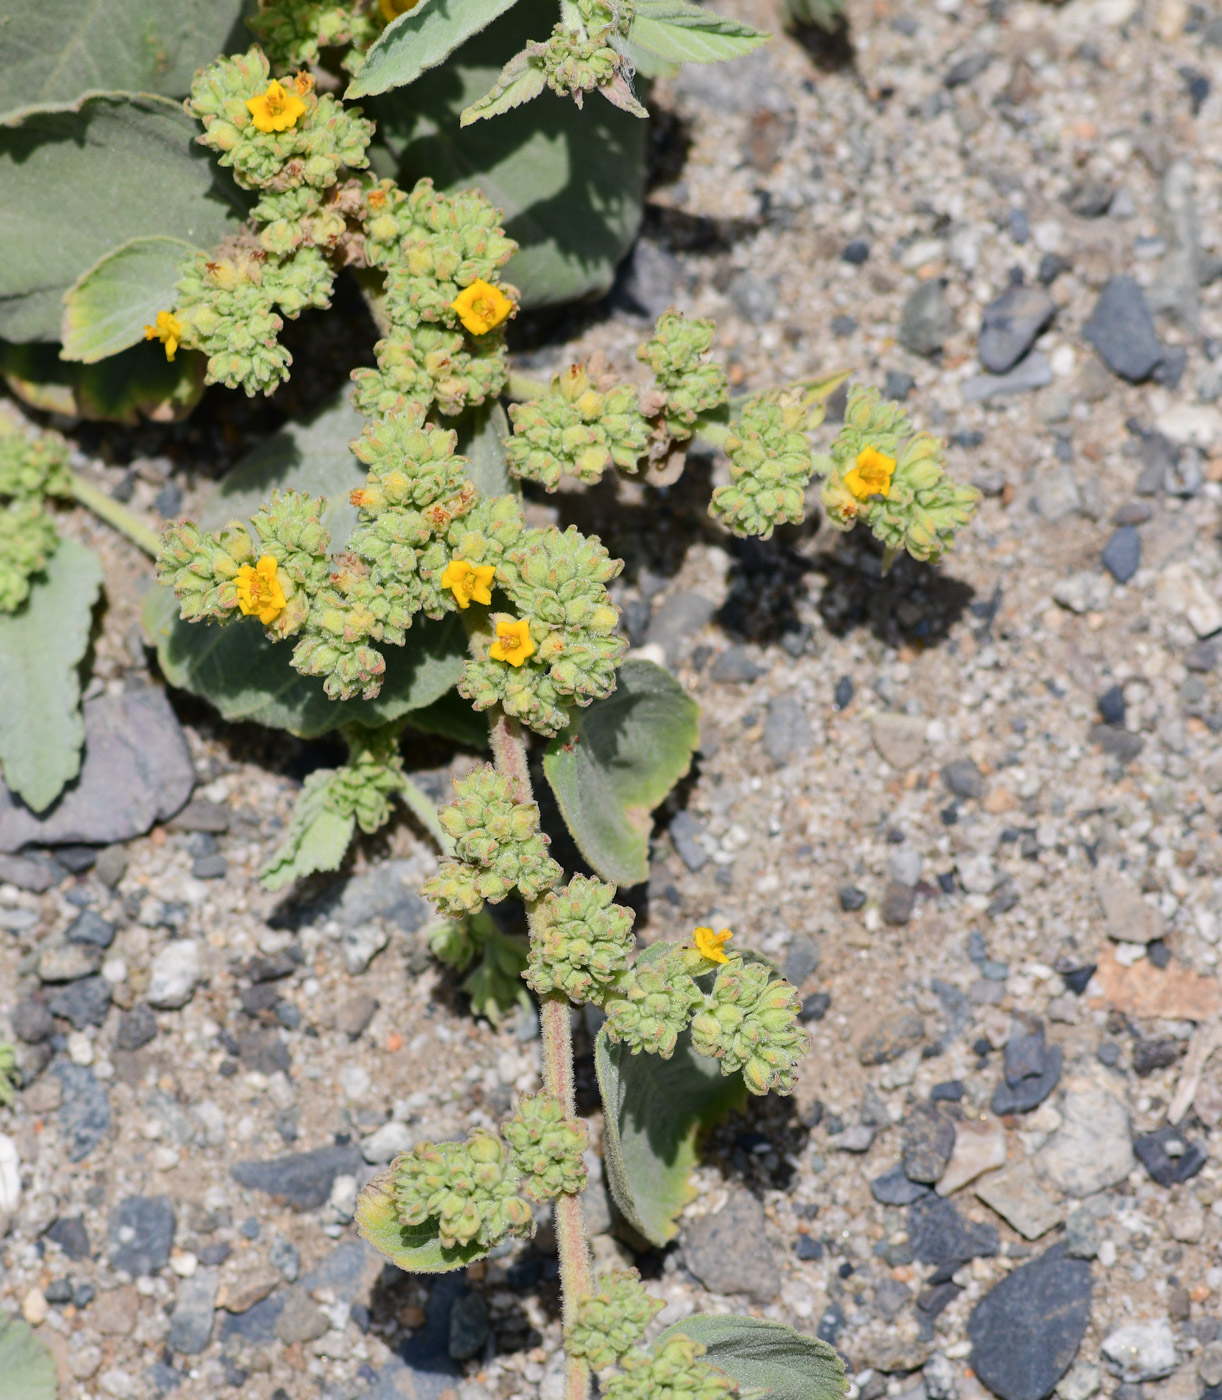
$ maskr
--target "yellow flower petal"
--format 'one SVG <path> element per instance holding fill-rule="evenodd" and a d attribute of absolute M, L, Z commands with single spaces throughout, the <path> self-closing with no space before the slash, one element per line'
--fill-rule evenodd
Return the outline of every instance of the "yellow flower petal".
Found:
<path fill-rule="evenodd" d="M 472 565 L 465 560 L 455 559 L 450 561 L 441 577 L 441 586 L 451 591 L 460 609 L 466 610 L 472 601 L 486 605 L 491 603 L 491 587 L 495 574 L 494 565 Z"/>
<path fill-rule="evenodd" d="M 730 929 L 723 929 L 715 933 L 710 927 L 697 927 L 694 931 L 695 946 L 705 959 L 715 963 L 724 964 L 730 961 L 729 957 L 723 950 L 723 946 L 733 935 Z"/>
<path fill-rule="evenodd" d="M 504 321 L 514 309 L 514 303 L 496 287 L 479 278 L 459 294 L 450 307 L 456 311 L 463 326 L 473 335 L 483 335 Z"/>
<path fill-rule="evenodd" d="M 896 459 L 881 452 L 872 446 L 867 446 L 858 454 L 855 466 L 844 476 L 844 484 L 856 499 L 862 500 L 874 495 L 889 497 L 892 478 L 896 465 Z"/>
<path fill-rule="evenodd" d="M 183 331 L 183 323 L 169 311 L 159 311 L 155 318 L 155 324 L 143 326 L 145 340 L 160 339 L 164 344 L 168 361 L 173 361 L 176 351 L 180 344 Z"/>
<path fill-rule="evenodd" d="M 246 101 L 246 105 L 252 116 L 253 124 L 258 131 L 266 133 L 281 132 L 292 128 L 306 111 L 306 105 L 296 91 L 286 89 L 277 81 L 272 81 L 264 92 Z"/>
<path fill-rule="evenodd" d="M 519 668 L 536 650 L 536 646 L 530 634 L 529 622 L 523 619 L 502 618 L 496 622 L 496 639 L 491 646 L 489 653 L 490 659 L 504 662 Z"/>
<path fill-rule="evenodd" d="M 285 609 L 287 600 L 278 575 L 277 561 L 274 557 L 265 555 L 254 566 L 247 564 L 241 566 L 235 578 L 235 587 L 240 611 L 246 615 L 255 615 L 265 626 L 271 624 Z"/>

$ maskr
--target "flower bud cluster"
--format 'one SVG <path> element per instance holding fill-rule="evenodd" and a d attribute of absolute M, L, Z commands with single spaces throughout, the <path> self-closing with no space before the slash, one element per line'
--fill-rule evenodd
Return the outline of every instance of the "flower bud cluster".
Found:
<path fill-rule="evenodd" d="M 652 338 L 639 347 L 637 357 L 651 368 L 665 401 L 662 417 L 669 436 L 678 442 L 691 438 L 697 415 L 715 411 L 728 401 L 728 386 L 724 370 L 720 364 L 704 359 L 712 348 L 715 326 L 711 320 L 687 318 L 672 308 L 659 318 Z"/>
<path fill-rule="evenodd" d="M 538 995 L 560 990 L 571 1002 L 600 1001 L 603 993 L 628 969 L 628 958 L 634 944 L 632 911 L 613 902 L 616 887 L 594 878 L 574 875 L 565 889 L 550 892 L 539 904 L 534 915 L 526 981 Z"/>
<path fill-rule="evenodd" d="M 524 900 L 533 901 L 559 880 L 562 870 L 547 853 L 548 839 L 540 829 L 538 805 L 513 801 L 509 782 L 490 765 L 484 765 L 454 784 L 456 801 L 440 811 L 440 822 L 454 841 L 456 859 L 445 861 L 437 875 L 425 884 L 423 891 L 443 915 L 454 916 L 478 911 L 486 900 L 498 903 L 516 890 Z"/>
<path fill-rule="evenodd" d="M 621 384 L 604 393 L 596 389 L 583 365 L 575 365 L 552 378 L 550 393 L 539 399 L 512 405 L 509 411 L 515 433 L 506 446 L 509 469 L 514 476 L 539 482 L 550 492 L 556 489 L 565 471 L 586 483 L 596 482 L 611 465 L 634 473 L 649 444 L 649 425 L 640 409 L 636 388 Z"/>
<path fill-rule="evenodd" d="M 596 89 L 609 87 L 619 75 L 623 60 L 617 50 L 607 41 L 609 32 L 606 28 L 588 35 L 558 23 L 545 43 L 528 45 L 531 56 L 541 63 L 548 88 L 561 96 L 571 96 L 581 107 L 584 95 Z"/>
<path fill-rule="evenodd" d="M 502 1133 L 509 1146 L 514 1166 L 522 1174 L 521 1191 L 533 1201 L 543 1202 L 564 1194 L 576 1194 L 585 1189 L 588 1175 L 582 1155 L 588 1145 L 588 1127 L 583 1120 L 566 1117 L 561 1102 L 549 1094 L 523 1096 L 513 1117 L 502 1126 Z"/>
<path fill-rule="evenodd" d="M 450 1249 L 474 1243 L 489 1249 L 508 1235 L 530 1237 L 534 1227 L 530 1203 L 518 1193 L 520 1179 L 504 1142 L 493 1133 L 476 1129 L 465 1142 L 424 1143 L 397 1159 L 394 1168 L 394 1195 L 400 1222 L 414 1228 L 435 1221 L 442 1246 Z"/>
<path fill-rule="evenodd" d="M 477 339 L 440 326 L 423 324 L 407 329 L 393 327 L 390 335 L 375 344 L 377 367 L 352 370 L 354 406 L 363 414 L 372 418 L 401 408 L 412 401 L 428 407 L 434 404 L 443 415 L 452 416 L 497 396 L 507 383 L 508 369 L 503 337 L 495 331 Z"/>
<path fill-rule="evenodd" d="M 764 395 L 749 399 L 724 446 L 730 461 L 731 483 L 714 489 L 708 512 L 738 536 L 770 537 L 777 523 L 800 523 L 804 516 L 804 497 L 813 469 L 810 447 L 801 429 L 807 418 L 807 410 L 798 403 L 782 404 L 774 395 Z"/>
<path fill-rule="evenodd" d="M 607 1379 L 602 1389 L 603 1400 L 676 1400 L 724 1400 L 739 1393 L 739 1384 L 723 1372 L 700 1359 L 707 1351 L 704 1346 L 680 1333 L 658 1343 L 652 1354 L 639 1351 L 631 1352 L 620 1360 L 622 1371 Z"/>
<path fill-rule="evenodd" d="M 619 977 L 603 1003 L 606 1014 L 606 1033 L 611 1041 L 625 1044 L 633 1054 L 643 1051 L 668 1059 L 673 1055 L 679 1037 L 704 999 L 677 945 L 655 944 L 629 969 Z"/>
<path fill-rule="evenodd" d="M 606 697 L 614 689 L 616 667 L 627 644 L 615 631 L 620 611 L 611 601 L 605 585 L 619 573 L 623 561 L 612 559 L 596 537 L 585 537 L 573 526 L 564 531 L 552 527 L 527 531 L 517 545 L 504 551 L 498 563 L 496 581 L 512 603 L 516 617 L 528 622 L 533 651 L 523 664 L 511 667 L 491 659 L 469 660 L 458 690 L 480 711 L 497 704 L 541 734 L 554 735 L 566 726 L 568 706 Z"/>
<path fill-rule="evenodd" d="M 595 1372 L 603 1370 L 632 1349 L 640 1340 L 651 1321 L 665 1305 L 663 1300 L 650 1297 L 645 1290 L 636 1269 L 620 1269 L 601 1274 L 595 1281 L 596 1292 L 578 1300 L 575 1317 L 566 1330 L 566 1347 L 570 1355 L 583 1357 Z"/>
<path fill-rule="evenodd" d="M 282 71 L 307 68 L 319 61 L 321 49 L 351 46 L 362 52 L 378 34 L 377 7 L 359 3 L 344 3 L 340 0 L 262 0 L 259 11 L 246 22 L 259 39 L 273 66 Z"/>
<path fill-rule="evenodd" d="M 14 612 L 28 597 L 31 578 L 42 570 L 60 541 L 53 520 L 43 506 L 48 495 L 70 496 L 67 445 L 50 434 L 32 438 L 15 431 L 0 436 L 0 614 Z"/>
<path fill-rule="evenodd" d="M 748 1089 L 759 1096 L 772 1090 L 784 1094 L 792 1093 L 796 1068 L 809 1046 L 808 1034 L 798 1025 L 799 1000 L 795 988 L 785 981 L 773 979 L 768 966 L 734 957 L 719 970 L 711 991 L 691 1023 L 692 1044 L 697 1053 L 719 1059 L 723 1075 L 741 1070 Z"/>

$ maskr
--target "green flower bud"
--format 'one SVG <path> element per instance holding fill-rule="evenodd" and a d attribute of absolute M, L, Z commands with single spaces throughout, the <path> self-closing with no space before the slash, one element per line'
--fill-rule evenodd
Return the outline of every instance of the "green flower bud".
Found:
<path fill-rule="evenodd" d="M 562 1103 L 546 1093 L 523 1097 L 514 1116 L 502 1128 L 515 1168 L 522 1176 L 521 1190 L 534 1201 L 542 1202 L 563 1194 L 577 1194 L 585 1188 L 588 1175 L 581 1155 L 588 1145 L 588 1129 L 583 1120 L 565 1118 Z"/>
<path fill-rule="evenodd" d="M 715 326 L 711 320 L 686 318 L 672 308 L 659 318 L 652 338 L 639 347 L 637 357 L 648 364 L 666 401 L 663 417 L 669 436 L 680 441 L 692 437 L 692 427 L 698 415 L 716 410 L 728 401 L 728 385 L 721 365 L 705 361 L 704 357 L 712 348 Z"/>
<path fill-rule="evenodd" d="M 793 426 L 805 416 L 800 410 L 787 409 L 777 402 L 760 395 L 747 403 L 725 446 L 731 465 L 731 484 L 716 488 L 708 511 L 737 535 L 770 538 L 776 523 L 800 523 L 804 517 L 805 490 L 814 469 L 806 437 Z"/>
<path fill-rule="evenodd" d="M 633 946 L 633 911 L 613 903 L 615 887 L 596 879 L 575 874 L 565 889 L 549 893 L 541 902 L 534 915 L 526 981 L 539 995 L 559 989 L 574 1003 L 600 999 L 602 992 L 627 970 L 628 958 Z"/>
<path fill-rule="evenodd" d="M 18 499 L 0 508 L 0 614 L 14 612 L 29 595 L 31 579 L 43 569 L 58 545 L 59 538 L 53 522 L 36 499 Z"/>
<path fill-rule="evenodd" d="M 685 969 L 681 950 L 670 945 L 654 945 L 660 952 L 645 955 L 631 968 L 620 976 L 604 1001 L 607 1036 L 614 1042 L 626 1044 L 632 1054 L 645 1050 L 667 1060 L 673 1054 L 678 1037 L 687 1026 L 692 1013 L 704 1000 L 692 976 Z"/>
<path fill-rule="evenodd" d="M 377 35 L 376 4 L 372 9 L 356 4 L 339 3 L 335 0 L 275 0 L 262 6 L 247 22 L 256 35 L 274 67 L 280 72 L 308 68 L 319 62 L 321 49 L 355 45 L 359 50 L 367 47 Z"/>
<path fill-rule="evenodd" d="M 533 1232 L 533 1217 L 529 1203 L 517 1194 L 519 1179 L 504 1143 L 492 1133 L 477 1129 L 465 1142 L 425 1143 L 396 1160 L 394 1171 L 394 1193 L 400 1220 L 405 1226 L 416 1227 L 435 1221 L 442 1246 L 449 1248 L 476 1243 L 489 1249 L 508 1235 L 529 1237 Z"/>
<path fill-rule="evenodd" d="M 565 471 L 587 483 L 596 482 L 611 465 L 634 473 L 648 446 L 648 424 L 638 406 L 636 389 L 622 384 L 603 394 L 595 389 L 584 366 L 576 365 L 552 378 L 550 393 L 541 399 L 511 406 L 509 410 L 515 433 L 506 446 L 508 467 L 515 476 L 540 482 L 550 492 L 556 489 Z"/>
<path fill-rule="evenodd" d="M 663 1300 L 652 1298 L 647 1294 L 635 1269 L 609 1271 L 595 1280 L 596 1292 L 578 1300 L 575 1316 L 565 1333 L 566 1348 L 570 1355 L 583 1357 L 594 1371 L 600 1371 L 611 1365 L 638 1343 L 652 1320 L 665 1305 Z"/>
<path fill-rule="evenodd" d="M 796 1067 L 810 1045 L 808 1035 L 798 1024 L 799 1001 L 796 990 L 783 980 L 773 980 L 768 967 L 736 957 L 720 968 L 711 991 L 691 1023 L 692 1044 L 697 1053 L 720 1059 L 723 1075 L 742 1070 L 748 1089 L 755 1094 L 792 1092 Z"/>
<path fill-rule="evenodd" d="M 704 1346 L 681 1334 L 677 1334 L 660 1343 L 652 1354 L 634 1350 L 620 1360 L 622 1372 L 607 1379 L 602 1392 L 604 1400 L 724 1400 L 739 1393 L 738 1384 L 730 1376 L 699 1359 L 706 1353 Z"/>

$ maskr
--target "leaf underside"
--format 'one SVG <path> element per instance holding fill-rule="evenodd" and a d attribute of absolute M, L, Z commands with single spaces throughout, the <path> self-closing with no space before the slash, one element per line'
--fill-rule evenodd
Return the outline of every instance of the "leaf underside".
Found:
<path fill-rule="evenodd" d="M 847 1390 L 844 1363 L 833 1347 L 823 1341 L 804 1336 L 783 1325 L 754 1318 L 725 1315 L 696 1314 L 668 1327 L 658 1339 L 658 1344 L 680 1333 L 706 1346 L 705 1360 L 738 1381 L 743 1391 L 765 1390 L 770 1400 L 841 1400 Z"/>
<path fill-rule="evenodd" d="M 405 1227 L 397 1219 L 392 1190 L 394 1163 L 373 1177 L 363 1189 L 358 1200 L 355 1219 L 359 1235 L 397 1266 L 408 1272 L 433 1273 L 449 1272 L 467 1265 L 483 1257 L 489 1251 L 477 1244 L 447 1249 L 441 1245 L 435 1226 Z"/>
<path fill-rule="evenodd" d="M 173 307 L 183 264 L 195 250 L 194 245 L 177 238 L 158 236 L 132 239 L 106 255 L 64 294 L 63 359 L 94 363 L 145 340 L 144 327 L 154 322 L 158 311 Z"/>
<path fill-rule="evenodd" d="M 412 10 L 396 18 L 370 47 L 360 72 L 350 84 L 345 94 L 348 100 L 377 94 L 412 83 L 424 72 L 437 66 L 467 40 L 484 29 L 513 6 L 516 0 L 421 0 Z"/>

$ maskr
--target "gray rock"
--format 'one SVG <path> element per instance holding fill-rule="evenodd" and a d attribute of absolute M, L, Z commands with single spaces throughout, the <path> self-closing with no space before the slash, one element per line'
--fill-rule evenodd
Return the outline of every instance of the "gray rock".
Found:
<path fill-rule="evenodd" d="M 194 772 L 184 735 L 164 693 L 156 688 L 130 689 L 118 695 L 102 695 L 84 702 L 85 750 L 80 777 L 47 812 L 37 817 L 0 786 L 0 851 L 12 852 L 25 845 L 102 844 L 127 840 L 146 833 L 155 822 L 169 819 L 187 801 L 194 783 Z"/>
<path fill-rule="evenodd" d="M 652 618 L 646 634 L 646 643 L 660 646 L 670 662 L 677 660 L 685 642 L 703 629 L 712 619 L 717 610 L 717 604 L 706 595 L 693 591 L 681 591 L 671 595 Z"/>
<path fill-rule="evenodd" d="M 884 1205 L 901 1206 L 909 1205 L 930 1193 L 929 1188 L 911 1180 L 905 1173 L 903 1167 L 897 1166 L 870 1182 L 871 1191 L 875 1199 Z"/>
<path fill-rule="evenodd" d="M 981 362 L 987 370 L 995 374 L 1003 374 L 1013 368 L 1032 346 L 1039 335 L 1051 322 L 1056 312 L 1056 305 L 1046 290 L 1038 286 L 1020 286 L 1011 288 L 993 301 L 984 312 L 978 350 Z"/>
<path fill-rule="evenodd" d="M 375 919 L 382 919 L 397 926 L 404 933 L 414 933 L 431 917 L 432 909 L 418 893 L 421 872 L 415 862 L 405 860 L 384 862 L 367 874 L 352 877 L 343 884 L 337 902 L 324 902 L 319 912 L 335 920 L 346 930 L 359 930 Z"/>
<path fill-rule="evenodd" d="M 109 948 L 115 936 L 116 926 L 90 909 L 86 909 L 71 923 L 65 932 L 64 937 L 67 942 L 92 945 L 102 949 Z"/>
<path fill-rule="evenodd" d="M 1164 922 L 1158 911 L 1146 903 L 1139 889 L 1129 878 L 1114 871 L 1100 872 L 1096 880 L 1096 891 L 1103 911 L 1107 935 L 1115 941 L 1147 945 L 1163 936 Z"/>
<path fill-rule="evenodd" d="M 451 1308 L 449 1323 L 449 1356 L 456 1361 L 465 1361 L 481 1354 L 491 1334 L 487 1301 L 482 1293 L 468 1292 L 456 1298 Z"/>
<path fill-rule="evenodd" d="M 68 1019 L 77 1030 L 90 1026 L 102 1026 L 110 1009 L 112 994 L 111 984 L 100 976 L 92 976 L 75 981 L 57 990 L 49 1000 L 49 1008 L 54 1015 Z"/>
<path fill-rule="evenodd" d="M 869 1151 L 876 1135 L 876 1129 L 868 1124 L 863 1123 L 850 1126 L 837 1133 L 829 1134 L 828 1145 L 836 1150 L 859 1154 Z"/>
<path fill-rule="evenodd" d="M 1108 182 L 1094 179 L 1087 179 L 1072 186 L 1065 196 L 1065 202 L 1074 213 L 1083 218 L 1098 218 L 1108 212 L 1114 197 L 1112 186 Z"/>
<path fill-rule="evenodd" d="M 755 325 L 763 325 L 772 319 L 775 314 L 778 296 L 776 286 L 748 270 L 744 270 L 737 273 L 729 283 L 726 294 L 737 315 Z"/>
<path fill-rule="evenodd" d="M 283 1235 L 277 1235 L 273 1242 L 269 1254 L 270 1262 L 290 1284 L 296 1282 L 300 1272 L 300 1255 L 294 1244 Z"/>
<path fill-rule="evenodd" d="M 38 964 L 38 975 L 42 982 L 51 984 L 66 983 L 96 974 L 102 962 L 102 950 L 87 944 L 65 944 L 50 945 L 41 954 Z"/>
<path fill-rule="evenodd" d="M 168 824 L 172 830 L 217 835 L 228 832 L 232 815 L 227 804 L 214 802 L 197 795 L 190 800 L 186 805 Z"/>
<path fill-rule="evenodd" d="M 969 83 L 987 68 L 992 61 L 992 55 L 984 51 L 978 51 L 964 56 L 953 63 L 944 76 L 944 84 L 949 90 Z"/>
<path fill-rule="evenodd" d="M 191 939 L 181 939 L 167 944 L 154 958 L 146 997 L 149 1004 L 156 1009 L 179 1009 L 191 1000 L 202 972 L 202 950 L 199 941 Z"/>
<path fill-rule="evenodd" d="M 1089 1264 L 1064 1257 L 1063 1246 L 1057 1245 L 1038 1258 L 1014 1270 L 983 1297 L 970 1314 L 967 1331 L 972 1344 L 970 1363 L 978 1378 L 1001 1400 L 1046 1400 L 1074 1360 L 1089 1321 L 1092 1290 Z"/>
<path fill-rule="evenodd" d="M 886 1016 L 869 1030 L 863 1038 L 858 1049 L 858 1059 L 861 1064 L 868 1067 L 892 1062 L 909 1050 L 920 1044 L 925 1034 L 925 1025 L 922 1017 L 915 1011 L 908 1010 Z"/>
<path fill-rule="evenodd" d="M 992 1097 L 991 1109 L 998 1116 L 1031 1111 L 1046 1099 L 1059 1081 L 1064 1056 L 1059 1046 L 1045 1046 L 1043 1029 L 1026 1035 L 1012 1036 L 1006 1047 L 1005 1078 Z"/>
<path fill-rule="evenodd" d="M 694 872 L 698 871 L 711 859 L 699 840 L 705 831 L 704 825 L 687 811 L 683 809 L 673 817 L 669 825 L 669 832 L 676 851 L 689 871 Z"/>
<path fill-rule="evenodd" d="M 74 1262 L 88 1259 L 90 1255 L 90 1243 L 87 1230 L 81 1215 L 59 1217 L 46 1232 L 45 1238 L 53 1242 L 62 1250 L 66 1257 Z"/>
<path fill-rule="evenodd" d="M 1097 1223 L 1087 1208 L 1081 1207 L 1071 1212 L 1066 1222 L 1064 1241 L 1067 1256 L 1073 1258 L 1092 1259 L 1097 1256 L 1100 1243 L 1100 1233 Z"/>
<path fill-rule="evenodd" d="M 652 322 L 677 301 L 682 278 L 682 266 L 672 252 L 651 240 L 642 237 L 637 242 L 631 254 L 619 270 L 612 296 L 616 308 Z"/>
<path fill-rule="evenodd" d="M 899 338 L 903 347 L 915 354 L 930 357 L 939 353 L 954 327 L 954 317 L 945 296 L 946 279 L 932 278 L 914 289 L 906 299 L 901 315 Z"/>
<path fill-rule="evenodd" d="M 153 1040 L 157 1033 L 157 1021 L 151 1009 L 144 1003 L 138 1003 L 121 1016 L 115 1042 L 117 1049 L 131 1052 L 139 1049 Z"/>
<path fill-rule="evenodd" d="M 69 1161 L 80 1161 L 96 1148 L 108 1132 L 111 1120 L 107 1087 L 96 1078 L 91 1068 L 61 1061 L 54 1065 L 52 1071 L 61 1082 L 62 1096 L 57 1118 L 59 1133 L 67 1145 Z"/>
<path fill-rule="evenodd" d="M 916 765 L 922 758 L 926 741 L 927 721 L 920 717 L 883 711 L 875 716 L 871 725 L 871 733 L 875 748 L 884 760 L 899 771 L 904 771 Z"/>
<path fill-rule="evenodd" d="M 168 1263 L 176 1226 L 175 1212 L 170 1197 L 164 1195 L 152 1197 L 131 1196 L 123 1199 L 110 1215 L 108 1225 L 109 1248 L 108 1255 L 111 1267 L 135 1277 L 155 1274 Z"/>
<path fill-rule="evenodd" d="M 1196 331 L 1199 325 L 1201 272 L 1203 264 L 1199 221 L 1195 201 L 1195 179 L 1191 161 L 1178 158 L 1169 165 L 1163 176 L 1160 192 L 1160 225 L 1166 248 L 1161 268 L 1160 285 L 1162 309 L 1173 311 L 1185 329 Z"/>
<path fill-rule="evenodd" d="M 984 792 L 984 780 L 977 765 L 969 758 L 960 758 L 952 761 L 944 766 L 941 772 L 943 783 L 954 796 L 967 800 L 973 800 L 981 798 Z"/>
<path fill-rule="evenodd" d="M 237 1338 L 253 1346 L 268 1346 L 276 1340 L 276 1325 L 285 1306 L 285 1293 L 277 1292 L 259 1301 L 242 1313 L 223 1313 L 220 1338 L 222 1343 L 229 1342 L 231 1338 Z"/>
<path fill-rule="evenodd" d="M 374 958 L 389 943 L 389 935 L 386 930 L 375 925 L 345 929 L 341 939 L 341 952 L 345 968 L 350 976 L 359 976 L 365 972 Z"/>
<path fill-rule="evenodd" d="M 217 1269 L 200 1269 L 192 1276 L 180 1279 L 177 1286 L 177 1300 L 171 1320 L 167 1343 L 173 1350 L 186 1355 L 198 1355 L 208 1346 L 213 1328 L 218 1281 Z"/>
<path fill-rule="evenodd" d="M 95 872 L 97 876 L 108 889 L 115 889 L 126 872 L 129 863 L 126 849 L 121 845 L 111 845 L 102 850 L 98 855 L 95 865 Z"/>
<path fill-rule="evenodd" d="M 811 937 L 799 936 L 792 941 L 782 965 L 782 976 L 794 986 L 799 988 L 817 969 L 820 962 L 820 953 L 818 945 Z"/>
<path fill-rule="evenodd" d="M 887 864 L 887 872 L 890 880 L 898 884 L 911 887 L 916 886 L 920 879 L 923 861 L 919 852 L 908 847 L 902 847 L 889 853 Z"/>
<path fill-rule="evenodd" d="M 954 1122 L 933 1104 L 923 1103 L 916 1106 L 903 1121 L 903 1171 L 911 1181 L 931 1186 L 940 1179 L 953 1151 L 956 1137 Z"/>
<path fill-rule="evenodd" d="M 304 1343 L 321 1338 L 331 1327 L 326 1316 L 302 1288 L 290 1288 L 283 1296 L 283 1306 L 273 1323 L 275 1336 L 284 1344 Z"/>
<path fill-rule="evenodd" d="M 384 1124 L 361 1142 L 361 1151 L 366 1162 L 375 1165 L 388 1163 L 398 1156 L 410 1150 L 418 1136 L 404 1123 L 392 1120 Z"/>
<path fill-rule="evenodd" d="M 1103 1340 L 1101 1348 L 1103 1359 L 1113 1373 L 1122 1376 L 1127 1383 L 1137 1383 L 1167 1376 L 1175 1369 L 1178 1360 L 1173 1330 L 1166 1317 L 1152 1320 L 1129 1323 L 1113 1331 Z"/>
<path fill-rule="evenodd" d="M 1082 509 L 1082 499 L 1077 477 L 1069 464 L 1060 464 L 1046 471 L 1040 480 L 1035 502 L 1043 518 L 1052 523 L 1071 517 Z"/>
<path fill-rule="evenodd" d="M 339 1300 L 353 1302 L 361 1288 L 368 1266 L 377 1260 L 372 1258 L 367 1247 L 360 1240 L 349 1240 L 335 1246 L 316 1266 L 301 1278 L 301 1286 L 310 1293 L 323 1289 L 331 1290 Z"/>
<path fill-rule="evenodd" d="M 765 670 L 754 661 L 744 646 L 732 646 L 718 656 L 710 671 L 710 676 L 713 681 L 721 683 L 744 683 L 753 681 L 765 674 Z"/>
<path fill-rule="evenodd" d="M 1176 1125 L 1164 1124 L 1153 1132 L 1136 1138 L 1133 1145 L 1135 1153 L 1152 1178 L 1160 1185 L 1167 1187 L 1182 1183 L 1190 1179 L 1200 1171 L 1207 1159 L 1207 1152 L 1201 1144 L 1186 1137 Z"/>
<path fill-rule="evenodd" d="M 892 880 L 885 886 L 881 907 L 882 917 L 887 924 L 894 926 L 902 926 L 910 921 L 915 906 L 916 890 L 912 885 Z"/>
<path fill-rule="evenodd" d="M 1053 377 L 1051 364 L 1047 356 L 1040 350 L 1033 350 L 1013 368 L 1003 375 L 984 374 L 967 378 L 961 385 L 960 392 L 964 403 L 984 402 L 1001 397 L 1034 391 L 1051 384 Z"/>
<path fill-rule="evenodd" d="M 360 994 L 350 998 L 341 1004 L 336 1013 L 336 1029 L 347 1036 L 352 1040 L 356 1040 L 364 1032 L 378 1008 L 379 1004 L 376 998 L 365 994 Z"/>
<path fill-rule="evenodd" d="M 912 1291 L 907 1285 L 893 1278 L 885 1277 L 875 1286 L 874 1297 L 874 1308 L 886 1323 L 892 1323 L 905 1306 L 912 1300 Z"/>
<path fill-rule="evenodd" d="M 1024 1160 L 982 1177 L 974 1186 L 975 1194 L 1028 1240 L 1037 1239 L 1061 1221 L 1061 1211 L 1038 1183 L 1031 1162 Z"/>
<path fill-rule="evenodd" d="M 814 746 L 814 735 L 802 705 L 795 695 L 784 694 L 773 697 L 768 704 L 763 737 L 764 749 L 775 768 L 782 768 L 812 751 Z"/>
<path fill-rule="evenodd" d="M 917 1262 L 939 1266 L 956 1266 L 975 1257 L 996 1257 L 1000 1247 L 1000 1237 L 996 1226 L 965 1221 L 953 1203 L 935 1194 L 929 1194 L 913 1202 L 908 1209 L 907 1226 L 910 1247 Z"/>
<path fill-rule="evenodd" d="M 1091 343 L 1114 374 L 1132 382 L 1139 383 L 1149 378 L 1163 357 L 1163 348 L 1158 340 L 1152 318 L 1140 285 L 1128 275 L 1113 277 L 1104 288 L 1083 331 L 1084 337 Z"/>
<path fill-rule="evenodd" d="M 747 1191 L 733 1188 L 723 1209 L 718 1214 L 702 1216 L 686 1226 L 683 1237 L 684 1262 L 694 1275 L 712 1292 L 729 1295 L 743 1293 L 759 1304 L 772 1302 L 780 1292 L 780 1274 L 766 1237 L 766 1223 L 762 1204 Z"/>
<path fill-rule="evenodd" d="M 13 1009 L 10 1018 L 13 1030 L 19 1039 L 28 1044 L 40 1044 L 47 1040 L 54 1032 L 54 1022 L 51 1012 L 43 1001 L 32 998 L 22 998 Z"/>
<path fill-rule="evenodd" d="M 1125 584 L 1133 577 L 1140 565 L 1141 557 L 1141 537 L 1137 529 L 1131 526 L 1122 526 L 1115 531 L 1102 552 L 1101 562 L 1118 584 Z"/>
<path fill-rule="evenodd" d="M 363 1160 L 356 1146 L 334 1145 L 266 1161 L 246 1161 L 233 1165 L 230 1174 L 240 1185 L 285 1200 L 288 1205 L 299 1210 L 316 1209 L 328 1200 L 336 1176 L 359 1172 Z"/>
<path fill-rule="evenodd" d="M 32 856 L 0 855 L 0 883 L 7 883 L 29 892 L 41 894 L 64 877 L 65 872 L 49 859 Z"/>
<path fill-rule="evenodd" d="M 1039 1173 L 1065 1194 L 1081 1198 L 1120 1183 L 1134 1167 L 1128 1112 L 1124 1104 L 1105 1090 L 1098 1088 L 1076 1088 L 1066 1091 L 1059 1106 L 1062 1124 L 1036 1154 L 1035 1161 Z"/>

